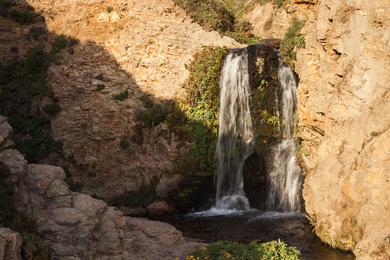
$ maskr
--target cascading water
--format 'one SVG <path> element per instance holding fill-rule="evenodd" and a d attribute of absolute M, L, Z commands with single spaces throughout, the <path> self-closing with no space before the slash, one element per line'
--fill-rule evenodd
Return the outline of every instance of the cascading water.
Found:
<path fill-rule="evenodd" d="M 250 97 L 250 91 L 248 69 L 248 54 L 247 49 L 239 49 L 229 54 L 226 58 L 223 66 L 220 84 L 219 132 L 216 150 L 217 169 L 216 174 L 216 208 L 221 209 L 234 209 L 245 210 L 250 208 L 248 200 L 245 195 L 243 184 L 243 176 L 242 172 L 245 161 L 253 151 L 254 136 L 252 126 L 249 101 Z"/>
<path fill-rule="evenodd" d="M 250 85 L 248 67 L 248 48 L 234 50 L 226 57 L 221 74 L 220 89 L 219 134 L 215 153 L 217 162 L 216 179 L 216 209 L 224 209 L 245 210 L 250 208 L 249 202 L 244 192 L 243 169 L 246 160 L 254 151 L 254 137 L 250 107 Z M 300 189 L 302 181 L 300 171 L 295 155 L 296 147 L 293 139 L 294 115 L 296 100 L 296 82 L 292 71 L 279 57 L 278 78 L 282 93 L 281 103 L 278 99 L 278 91 L 275 92 L 275 103 L 278 108 L 277 115 L 281 117 L 282 141 L 272 148 L 273 152 L 273 161 L 268 174 L 268 192 L 266 204 L 268 210 L 275 211 L 289 212 L 300 211 L 301 207 Z M 262 189 L 267 187 L 258 187 Z"/>
<path fill-rule="evenodd" d="M 300 211 L 301 207 L 300 189 L 302 181 L 301 175 L 301 171 L 297 163 L 296 156 L 295 158 L 296 146 L 293 139 L 294 117 L 294 113 L 296 101 L 296 82 L 292 70 L 279 58 L 278 77 L 282 90 L 282 101 L 281 105 L 282 125 L 282 132 L 283 140 L 274 147 L 274 158 L 272 168 L 269 175 L 269 190 L 267 202 L 267 206 L 269 210 L 274 210 L 286 212 Z"/>

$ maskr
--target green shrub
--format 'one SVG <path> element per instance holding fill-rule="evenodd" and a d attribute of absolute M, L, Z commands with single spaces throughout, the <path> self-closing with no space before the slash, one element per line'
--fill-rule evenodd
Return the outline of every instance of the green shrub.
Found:
<path fill-rule="evenodd" d="M 180 111 L 179 116 L 175 117 L 174 125 L 179 125 L 179 127 L 173 127 L 176 132 L 190 140 L 191 144 L 187 153 L 180 156 L 176 162 L 176 170 L 181 173 L 200 175 L 212 175 L 214 170 L 214 153 L 218 130 L 219 91 L 219 83 L 223 60 L 229 51 L 225 48 L 217 47 L 205 47 L 196 54 L 193 61 L 188 68 L 191 73 L 184 86 L 187 93 L 187 98 L 179 104 L 178 109 Z"/>
<path fill-rule="evenodd" d="M 129 93 L 128 90 L 125 90 L 123 91 L 118 94 L 114 95 L 114 100 L 121 101 L 123 101 L 128 98 Z"/>
<path fill-rule="evenodd" d="M 45 105 L 43 108 L 44 112 L 48 114 L 53 116 L 59 113 L 61 110 L 60 106 L 56 103 L 52 103 L 52 104 Z"/>
<path fill-rule="evenodd" d="M 106 9 L 107 12 L 110 13 L 113 11 L 113 7 L 112 6 L 108 6 Z"/>
<path fill-rule="evenodd" d="M 288 246 L 282 241 L 278 240 L 265 243 L 254 241 L 248 244 L 243 244 L 234 242 L 226 241 L 218 241 L 213 243 L 202 249 L 197 250 L 193 255 L 187 256 L 186 260 L 220 260 L 224 259 L 241 260 L 257 260 L 261 259 L 274 260 L 299 260 L 300 252 L 296 248 Z"/>
<path fill-rule="evenodd" d="M 17 60 L 4 64 L 0 64 L 0 114 L 7 116 L 11 125 L 14 129 L 13 140 L 20 152 L 24 154 L 29 162 L 35 162 L 52 152 L 61 152 L 61 144 L 56 142 L 51 138 L 50 131 L 50 121 L 44 118 L 32 114 L 32 99 L 40 99 L 43 95 L 53 96 L 47 84 L 47 70 L 50 64 L 51 56 L 44 51 L 42 47 L 35 47 L 31 49 L 23 60 Z M 59 109 L 59 105 L 52 105 L 43 109 L 50 113 L 56 113 Z"/>
<path fill-rule="evenodd" d="M 214 30 L 221 32 L 232 31 L 235 23 L 235 18 L 232 12 L 226 8 L 226 7 L 221 1 L 209 0 L 174 0 L 175 3 L 184 9 L 189 16 L 194 20 L 194 22 L 198 23 L 204 28 L 209 31 Z"/>
<path fill-rule="evenodd" d="M 280 121 L 279 116 L 272 116 L 267 119 L 267 124 L 271 125 L 272 126 L 278 126 L 279 128 L 280 124 Z"/>
<path fill-rule="evenodd" d="M 274 0 L 274 4 L 279 8 L 280 8 L 285 4 L 285 0 Z"/>
<path fill-rule="evenodd" d="M 243 44 L 251 44 L 258 43 L 259 39 L 252 34 L 252 26 L 247 22 L 240 22 L 237 20 L 233 11 L 228 8 L 224 1 L 212 0 L 174 0 L 175 3 L 184 9 L 189 16 L 197 23 L 201 25 L 207 31 L 214 30 L 234 39 Z"/>
<path fill-rule="evenodd" d="M 37 15 L 33 12 L 26 10 L 20 11 L 16 10 L 12 10 L 10 13 L 10 18 L 17 22 L 21 24 L 31 24 L 36 16 Z"/>
<path fill-rule="evenodd" d="M 301 33 L 301 29 L 302 29 L 305 23 L 305 21 L 301 21 L 296 19 L 294 19 L 292 24 L 289 28 L 284 37 L 281 43 L 280 49 L 280 53 L 282 57 L 285 62 L 291 65 L 291 61 L 296 60 L 296 48 L 300 48 L 304 47 L 305 43 L 305 41 L 304 37 Z"/>
<path fill-rule="evenodd" d="M 102 91 L 105 87 L 105 85 L 103 84 L 98 84 L 96 87 L 96 91 Z"/>
<path fill-rule="evenodd" d="M 167 120 L 169 115 L 173 111 L 173 107 L 168 103 L 157 103 L 153 104 L 144 110 L 139 110 L 136 115 L 137 122 L 141 122 L 144 127 L 151 128 L 158 125 L 163 122 Z"/>
<path fill-rule="evenodd" d="M 61 52 L 61 50 L 65 48 L 67 45 L 67 40 L 65 36 L 61 35 L 56 38 L 52 45 L 51 54 L 55 55 Z"/>

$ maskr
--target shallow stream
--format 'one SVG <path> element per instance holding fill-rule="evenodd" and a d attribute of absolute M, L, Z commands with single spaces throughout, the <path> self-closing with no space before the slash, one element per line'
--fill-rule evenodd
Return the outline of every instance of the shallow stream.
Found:
<path fill-rule="evenodd" d="M 181 231 L 185 237 L 191 238 L 207 242 L 212 242 L 218 240 L 227 240 L 239 242 L 249 242 L 253 240 L 264 242 L 272 240 L 280 239 L 289 245 L 297 247 L 301 253 L 301 259 L 316 260 L 343 260 L 356 259 L 352 254 L 329 248 L 316 237 L 312 231 L 312 227 L 304 215 L 300 213 L 290 213 L 262 212 L 257 210 L 241 212 L 221 212 L 212 210 L 199 213 L 182 215 L 176 215 L 155 219 L 157 220 L 167 222 L 171 224 Z"/>

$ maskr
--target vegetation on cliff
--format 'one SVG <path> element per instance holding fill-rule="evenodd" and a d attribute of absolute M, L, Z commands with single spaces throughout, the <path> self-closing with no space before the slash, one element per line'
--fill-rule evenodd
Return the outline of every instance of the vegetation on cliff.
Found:
<path fill-rule="evenodd" d="M 173 0 L 177 5 L 183 8 L 186 12 L 195 22 L 200 24 L 204 29 L 209 31 L 214 30 L 232 38 L 241 43 L 246 44 L 251 44 L 259 42 L 258 38 L 252 34 L 252 26 L 246 22 L 238 20 L 235 14 L 223 1 L 209 0 L 203 0 L 199 1 L 195 0 Z"/>
<path fill-rule="evenodd" d="M 211 175 L 214 170 L 214 153 L 218 130 L 219 91 L 219 83 L 223 61 L 228 51 L 226 48 L 216 47 L 206 47 L 196 54 L 193 61 L 188 68 L 190 72 L 190 75 L 184 86 L 187 92 L 187 98 L 179 104 L 180 110 L 184 113 L 187 123 L 178 129 L 181 133 L 192 137 L 191 145 L 188 153 L 179 159 L 176 166 L 180 169 L 188 171 L 188 165 L 197 166 L 193 169 L 193 173 L 200 175 Z"/>
<path fill-rule="evenodd" d="M 186 260 L 218 260 L 222 259 L 243 260 L 256 260 L 260 259 L 277 260 L 283 259 L 284 260 L 299 260 L 300 252 L 294 247 L 289 246 L 279 240 L 277 241 L 271 241 L 266 243 L 262 243 L 255 241 L 248 244 L 244 244 L 235 242 L 227 241 L 218 241 L 211 244 L 204 248 L 199 249 L 192 255 L 186 257 Z"/>
<path fill-rule="evenodd" d="M 62 46 L 53 45 L 53 56 L 46 52 L 43 47 L 38 46 L 33 48 L 29 51 L 24 59 L 11 61 L 5 64 L 0 64 L 0 113 L 8 117 L 10 123 L 14 129 L 13 139 L 17 147 L 26 157 L 29 162 L 35 162 L 52 152 L 61 152 L 61 145 L 53 140 L 50 135 L 50 120 L 43 114 L 45 113 L 51 116 L 53 116 L 60 111 L 60 107 L 55 102 L 50 104 L 45 105 L 42 109 L 44 113 L 42 114 L 37 106 L 37 101 L 47 97 L 51 100 L 55 100 L 53 94 L 47 84 L 47 70 L 51 62 Z"/>
<path fill-rule="evenodd" d="M 296 19 L 294 19 L 291 25 L 285 35 L 281 43 L 280 49 L 280 53 L 282 57 L 285 62 L 292 66 L 292 61 L 297 59 L 296 58 L 296 49 L 304 47 L 305 43 L 304 35 L 300 33 L 305 23 L 305 21 Z"/>

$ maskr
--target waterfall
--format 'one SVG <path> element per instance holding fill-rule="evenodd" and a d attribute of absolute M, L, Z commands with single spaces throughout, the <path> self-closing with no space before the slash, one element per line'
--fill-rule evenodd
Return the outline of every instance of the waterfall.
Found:
<path fill-rule="evenodd" d="M 216 208 L 223 209 L 237 209 L 244 210 L 250 208 L 248 199 L 245 196 L 242 170 L 246 159 L 250 156 L 253 151 L 254 145 L 254 137 L 250 112 L 250 106 L 249 102 L 250 96 L 250 91 L 248 69 L 248 54 L 247 49 L 240 49 L 232 52 L 226 57 L 221 74 L 220 89 L 219 133 L 216 149 L 216 159 L 217 163 L 216 176 Z"/>
<path fill-rule="evenodd" d="M 250 90 L 248 66 L 248 48 L 234 50 L 225 58 L 221 74 L 220 91 L 219 131 L 215 154 L 216 158 L 216 209 L 232 209 L 245 210 L 250 208 L 249 202 L 244 192 L 243 169 L 246 159 L 255 151 L 254 138 L 250 108 Z M 272 164 L 268 173 L 268 191 L 266 205 L 268 210 L 287 212 L 299 211 L 301 207 L 301 200 L 300 193 L 302 180 L 300 170 L 295 156 L 296 146 L 293 138 L 294 122 L 294 114 L 296 102 L 296 81 L 292 71 L 279 57 L 278 77 L 281 93 L 281 99 L 279 90 L 275 89 L 275 103 L 278 108 L 276 113 L 281 119 L 282 140 L 272 148 Z M 266 187 L 259 187 L 259 189 L 266 189 Z"/>
<path fill-rule="evenodd" d="M 272 167 L 269 176 L 269 189 L 267 203 L 268 210 L 274 210 L 286 212 L 299 211 L 301 207 L 300 189 L 302 181 L 300 168 L 299 167 L 295 156 L 296 146 L 293 139 L 294 119 L 294 113 L 296 101 L 296 82 L 292 70 L 279 58 L 278 77 L 282 90 L 282 98 L 280 115 L 282 115 L 282 136 L 283 140 L 274 147 L 274 158 Z"/>

